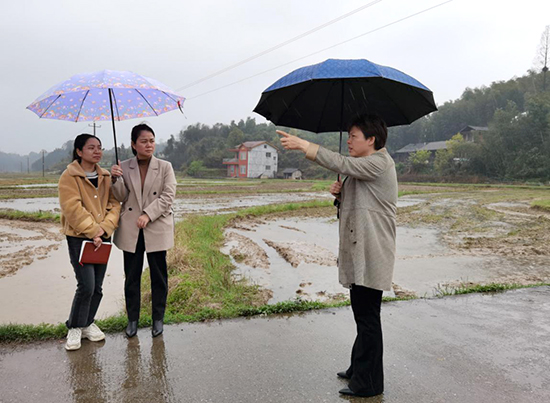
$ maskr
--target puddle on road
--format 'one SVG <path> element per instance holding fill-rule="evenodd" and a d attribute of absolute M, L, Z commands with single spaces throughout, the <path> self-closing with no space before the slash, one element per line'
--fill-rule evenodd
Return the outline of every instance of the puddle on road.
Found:
<path fill-rule="evenodd" d="M 335 264 L 309 262 L 303 258 L 305 249 L 315 249 L 317 255 L 338 255 L 338 222 L 332 218 L 311 218 L 297 217 L 292 219 L 280 219 L 255 223 L 249 226 L 240 221 L 237 227 L 226 230 L 227 242 L 222 250 L 223 253 L 237 255 L 238 260 L 232 259 L 236 267 L 235 276 L 248 278 L 252 282 L 272 291 L 273 296 L 269 303 L 274 303 L 298 297 L 310 300 L 327 300 L 332 296 L 347 295 L 347 290 L 338 283 L 338 270 Z M 394 290 L 399 294 L 400 290 L 413 292 L 418 296 L 432 297 L 440 284 L 455 284 L 471 282 L 498 281 L 502 266 L 502 259 L 490 256 L 474 256 L 455 251 L 446 246 L 440 239 L 440 233 L 438 229 L 417 227 L 397 227 L 397 256 L 394 274 Z M 247 252 L 240 249 L 239 239 L 230 234 L 238 234 L 239 238 L 244 237 L 258 246 L 268 257 L 268 267 L 254 267 L 246 262 L 240 254 Z M 281 254 L 271 245 L 284 243 L 286 250 Z"/>

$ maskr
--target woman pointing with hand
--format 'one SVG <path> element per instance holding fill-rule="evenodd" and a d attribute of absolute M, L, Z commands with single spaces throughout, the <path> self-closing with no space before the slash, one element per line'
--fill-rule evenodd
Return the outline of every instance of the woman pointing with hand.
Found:
<path fill-rule="evenodd" d="M 306 154 L 306 158 L 336 173 L 347 176 L 343 182 L 338 181 L 331 184 L 330 191 L 336 198 L 335 204 L 339 206 L 339 255 L 338 259 L 339 281 L 343 286 L 350 289 L 351 304 L 357 328 L 357 336 L 352 350 L 350 367 L 336 375 L 349 381 L 349 387 L 339 390 L 341 394 L 353 396 L 373 396 L 383 393 L 384 387 L 383 364 L 383 347 L 380 311 L 383 290 L 392 290 L 392 279 L 395 259 L 397 180 L 394 162 L 386 150 L 387 128 L 385 122 L 377 115 L 365 115 L 357 118 L 349 125 L 348 138 L 349 157 L 341 155 L 282 131 L 276 131 L 281 137 L 281 145 L 287 150 L 298 150 Z"/>

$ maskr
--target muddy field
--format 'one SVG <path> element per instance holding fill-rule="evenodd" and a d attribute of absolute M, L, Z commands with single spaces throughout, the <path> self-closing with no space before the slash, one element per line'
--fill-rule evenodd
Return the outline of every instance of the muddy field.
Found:
<path fill-rule="evenodd" d="M 55 224 L 19 221 L 13 221 L 0 219 L 0 278 L 14 273 L 21 268 L 30 264 L 35 260 L 41 260 L 47 258 L 51 252 L 58 249 L 60 244 L 64 237 L 59 231 L 59 225 Z"/>
<path fill-rule="evenodd" d="M 550 214 L 530 207 L 532 201 L 550 198 L 550 191 L 545 189 L 515 188 L 476 188 L 457 186 L 406 185 L 399 188 L 406 196 L 400 197 L 398 208 L 398 247 L 393 292 L 385 295 L 400 295 L 432 296 L 465 284 L 508 283 L 530 284 L 550 281 Z M 336 267 L 338 222 L 333 207 L 296 210 L 253 219 L 237 219 L 227 231 L 224 252 L 232 256 L 236 268 L 235 275 L 262 286 L 271 297 L 270 303 L 296 298 L 331 300 L 345 297 L 347 291 L 338 284 Z M 2 322 L 36 323 L 45 320 L 55 323 L 65 319 L 66 312 L 59 308 L 68 305 L 74 291 L 74 276 L 66 255 L 66 249 L 58 224 L 0 220 L 0 305 L 13 308 L 3 310 Z M 180 219 L 187 214 L 217 214 L 252 206 L 318 199 L 330 199 L 328 192 L 322 190 L 326 183 L 290 181 L 187 181 L 178 187 L 179 194 L 174 208 Z M 0 208 L 58 211 L 55 187 L 38 184 L 29 188 L 0 187 Z M 102 314 L 109 315 L 121 311 L 122 283 L 121 256 L 115 255 L 108 276 Z M 38 305 L 42 308 L 36 318 L 22 317 L 22 312 L 33 313 L 21 307 Z M 22 193 L 36 197 L 15 199 L 4 197 Z M 52 197 L 42 198 L 46 192 Z"/>
<path fill-rule="evenodd" d="M 550 282 L 550 214 L 530 207 L 531 201 L 548 197 L 548 190 L 518 189 L 484 189 L 468 191 L 458 188 L 445 188 L 443 193 L 424 194 L 430 187 L 411 186 L 406 190 L 417 194 L 401 197 L 398 212 L 397 258 L 394 279 L 394 295 L 433 296 L 449 292 L 459 287 L 486 283 L 531 284 Z M 227 244 L 225 251 L 233 256 L 240 275 L 274 291 L 273 301 L 277 301 L 297 297 L 326 300 L 341 297 L 342 289 L 335 285 L 338 273 L 334 258 L 337 254 L 338 230 L 333 207 L 272 215 L 260 220 L 240 220 L 227 230 Z M 263 266 L 248 264 L 249 259 L 268 255 L 268 265 L 262 257 Z M 253 251 L 250 257 L 247 251 Z"/>
<path fill-rule="evenodd" d="M 217 198 L 225 194 L 237 194 L 241 195 L 265 193 L 308 192 L 317 190 L 314 186 L 319 186 L 318 182 L 314 181 L 263 180 L 179 180 L 177 188 L 177 198 L 206 198 L 208 199 Z M 0 180 L 0 200 L 7 199 L 36 198 L 56 198 L 58 193 L 56 183 L 31 183 L 20 185 L 13 184 L 13 180 L 5 181 Z"/>

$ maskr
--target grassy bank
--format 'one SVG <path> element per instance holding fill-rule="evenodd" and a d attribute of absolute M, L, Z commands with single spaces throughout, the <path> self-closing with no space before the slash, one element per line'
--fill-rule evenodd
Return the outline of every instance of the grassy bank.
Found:
<path fill-rule="evenodd" d="M 531 205 L 533 208 L 547 212 L 550 212 L 550 199 L 546 199 L 548 200 L 537 200 L 532 202 Z"/>
<path fill-rule="evenodd" d="M 550 186 L 543 184 L 500 184 L 478 183 L 445 183 L 423 182 L 399 182 L 400 185 L 430 187 L 453 188 L 471 189 L 490 188 L 517 189 L 535 189 L 539 190 L 541 189 L 550 191 Z"/>
<path fill-rule="evenodd" d="M 12 220 L 16 220 L 36 222 L 60 222 L 60 215 L 46 211 L 30 212 L 26 212 L 15 210 L 0 210 L 0 218 Z"/>
<path fill-rule="evenodd" d="M 550 286 L 550 283 L 521 284 L 517 283 L 513 283 L 509 284 L 505 283 L 490 283 L 488 284 L 462 284 L 454 287 L 444 286 L 438 286 L 435 291 L 435 297 L 442 297 L 454 295 L 462 295 L 474 293 L 491 293 L 502 292 L 517 289 L 530 288 L 544 286 Z"/>

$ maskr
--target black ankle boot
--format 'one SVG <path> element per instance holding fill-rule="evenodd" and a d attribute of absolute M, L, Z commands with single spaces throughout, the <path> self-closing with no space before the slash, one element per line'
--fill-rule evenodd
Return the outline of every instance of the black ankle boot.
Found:
<path fill-rule="evenodd" d="M 163 320 L 155 320 L 153 321 L 152 332 L 152 336 L 155 337 L 156 337 L 163 333 Z"/>
<path fill-rule="evenodd" d="M 138 322 L 139 321 L 129 321 L 125 332 L 126 332 L 126 334 L 129 338 L 133 337 L 137 334 Z"/>

